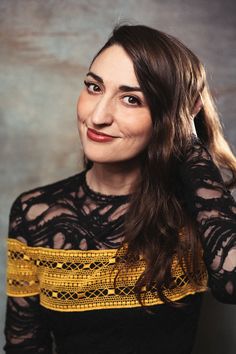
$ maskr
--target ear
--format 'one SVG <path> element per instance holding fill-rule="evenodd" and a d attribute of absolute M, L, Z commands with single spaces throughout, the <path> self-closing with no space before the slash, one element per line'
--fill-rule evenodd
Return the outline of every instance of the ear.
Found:
<path fill-rule="evenodd" d="M 203 105 L 203 101 L 201 96 L 200 93 L 194 105 L 194 107 L 192 113 L 192 118 L 196 118 L 195 117 L 199 112 L 202 109 Z"/>

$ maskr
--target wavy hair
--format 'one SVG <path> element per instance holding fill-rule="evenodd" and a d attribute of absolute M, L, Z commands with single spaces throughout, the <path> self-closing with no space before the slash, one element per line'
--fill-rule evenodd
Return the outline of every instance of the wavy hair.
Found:
<path fill-rule="evenodd" d="M 188 217 L 177 194 L 177 178 L 178 164 L 187 148 L 187 144 L 192 134 L 191 117 L 195 105 L 200 96 L 204 104 L 202 108 L 195 118 L 195 124 L 198 137 L 208 148 L 217 166 L 231 171 L 231 178 L 226 181 L 227 187 L 233 187 L 236 183 L 236 160 L 229 146 L 224 137 L 221 125 L 207 83 L 205 69 L 195 54 L 178 40 L 170 35 L 143 25 L 120 25 L 115 27 L 111 36 L 106 43 L 94 57 L 93 62 L 99 54 L 114 44 L 122 46 L 133 62 L 135 74 L 146 99 L 151 112 L 153 127 L 153 135 L 147 148 L 141 155 L 142 171 L 141 181 L 137 186 L 132 196 L 125 223 L 125 240 L 127 244 L 126 267 L 138 260 L 140 253 L 146 261 L 146 268 L 136 284 L 136 296 L 142 305 L 143 287 L 147 290 L 151 289 L 154 284 L 160 298 L 165 302 L 169 302 L 163 291 L 164 287 L 172 287 L 171 266 L 174 253 L 186 265 L 185 270 L 193 284 L 198 284 L 197 276 L 200 265 L 200 246 L 193 223 Z M 187 235 L 184 241 L 180 240 L 179 233 L 183 227 L 187 228 Z M 190 250 L 192 254 L 192 261 L 186 255 L 186 250 Z"/>

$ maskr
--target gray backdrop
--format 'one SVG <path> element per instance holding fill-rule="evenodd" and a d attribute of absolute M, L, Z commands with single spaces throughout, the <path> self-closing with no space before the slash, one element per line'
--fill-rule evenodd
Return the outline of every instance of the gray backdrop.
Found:
<path fill-rule="evenodd" d="M 234 119 L 236 107 L 235 90 L 236 69 L 236 47 L 235 43 L 236 5 L 234 0 L 187 0 L 166 1 L 158 0 L 76 0 L 0 0 L 1 59 L 0 68 L 0 110 L 1 128 L 0 132 L 1 144 L 1 196 L 0 200 L 1 240 L 0 254 L 1 260 L 1 292 L 2 300 L 0 304 L 1 318 L 1 335 L 3 327 L 5 310 L 5 243 L 10 205 L 18 194 L 28 189 L 55 181 L 78 172 L 81 168 L 81 154 L 76 124 L 75 108 L 83 77 L 93 55 L 106 40 L 114 25 L 120 20 L 130 20 L 134 23 L 146 24 L 173 34 L 194 50 L 206 65 L 209 81 L 215 96 L 225 129 L 225 133 L 230 143 L 235 144 L 236 126 Z M 234 306 L 219 304 L 207 294 L 203 308 L 194 354 L 236 354 L 236 310 Z"/>

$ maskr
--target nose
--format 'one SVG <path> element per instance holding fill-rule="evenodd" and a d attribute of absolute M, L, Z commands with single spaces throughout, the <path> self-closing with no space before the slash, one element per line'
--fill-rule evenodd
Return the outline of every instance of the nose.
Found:
<path fill-rule="evenodd" d="M 111 125 L 113 121 L 114 117 L 114 109 L 112 99 L 104 95 L 99 97 L 99 99 L 96 103 L 92 112 L 91 117 L 91 122 L 95 125 Z"/>

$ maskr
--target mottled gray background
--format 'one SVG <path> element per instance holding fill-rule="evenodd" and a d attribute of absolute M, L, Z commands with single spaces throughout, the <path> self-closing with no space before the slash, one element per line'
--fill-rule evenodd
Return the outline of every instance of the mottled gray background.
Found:
<path fill-rule="evenodd" d="M 129 20 L 135 23 L 143 23 L 168 32 L 178 37 L 197 53 L 206 66 L 211 87 L 215 95 L 227 138 L 231 144 L 235 144 L 236 130 L 235 118 L 236 102 L 235 96 L 236 60 L 235 26 L 236 22 L 236 2 L 228 0 L 178 0 L 174 1 L 150 0 L 112 0 L 0 0 L 1 59 L 0 66 L 0 112 L 1 128 L 0 132 L 1 144 L 1 196 L 0 200 L 1 240 L 0 254 L 1 258 L 1 301 L 0 305 L 1 317 L 1 334 L 3 326 L 5 309 L 5 238 L 7 234 L 8 217 L 10 205 L 18 194 L 27 189 L 51 182 L 76 173 L 81 167 L 81 156 L 76 124 L 75 107 L 84 73 L 93 55 L 105 41 L 116 23 L 121 20 Z M 194 354 L 236 354 L 236 310 L 234 306 L 219 304 L 207 294 L 204 304 Z"/>

